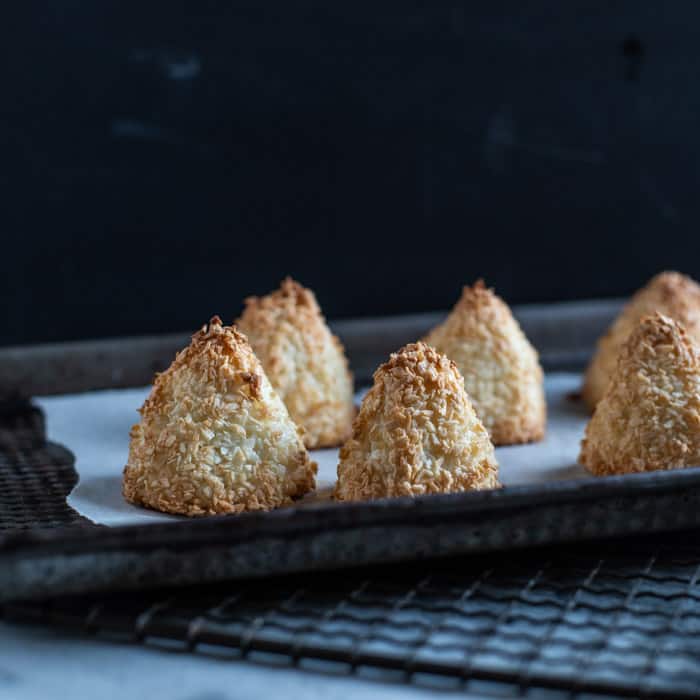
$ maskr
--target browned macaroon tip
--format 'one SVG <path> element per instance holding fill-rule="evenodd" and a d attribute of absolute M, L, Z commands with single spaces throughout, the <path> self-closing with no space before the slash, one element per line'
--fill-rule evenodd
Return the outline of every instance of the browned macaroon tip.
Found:
<path fill-rule="evenodd" d="M 479 278 L 471 286 L 466 284 L 463 288 L 463 292 L 468 294 L 473 293 L 487 292 L 494 293 L 493 287 L 487 286 L 483 278 Z"/>
<path fill-rule="evenodd" d="M 483 278 L 478 278 L 473 285 L 465 285 L 462 290 L 462 295 L 461 300 L 466 301 L 485 302 L 492 299 L 498 298 L 493 287 L 487 286 Z"/>
<path fill-rule="evenodd" d="M 451 315 L 460 314 L 464 317 L 473 316 L 480 319 L 487 317 L 499 317 L 503 319 L 502 323 L 507 323 L 512 313 L 507 303 L 495 292 L 494 288 L 487 286 L 481 278 L 471 286 L 465 286 L 459 299 L 452 310 Z"/>
<path fill-rule="evenodd" d="M 252 356 L 253 352 L 245 335 L 239 331 L 235 325 L 228 326 L 224 325 L 220 317 L 215 315 L 197 331 L 193 334 L 191 344 L 177 354 L 175 363 L 188 362 L 198 356 L 209 355 L 215 347 L 219 348 L 218 352 L 223 352 L 228 356 L 240 354 L 242 356 Z"/>
<path fill-rule="evenodd" d="M 442 373 L 453 375 L 459 375 L 456 365 L 445 355 L 426 342 L 418 341 L 406 345 L 389 355 L 389 359 L 378 368 L 374 374 L 375 380 L 385 374 L 398 370 L 409 372 L 417 377 L 437 378 Z M 461 375 L 459 381 L 462 382 Z"/>
<path fill-rule="evenodd" d="M 391 353 L 388 360 L 380 366 L 380 368 L 393 366 L 397 364 L 404 364 L 408 362 L 418 363 L 422 361 L 427 361 L 435 363 L 441 362 L 445 357 L 429 344 L 423 341 L 417 341 L 405 345 L 398 350 Z"/>
<path fill-rule="evenodd" d="M 296 307 L 304 307 L 312 309 L 320 314 L 320 310 L 314 292 L 289 276 L 282 280 L 277 289 L 263 296 L 250 296 L 244 299 L 244 316 L 248 313 L 252 313 L 259 309 L 285 308 L 291 311 Z"/>

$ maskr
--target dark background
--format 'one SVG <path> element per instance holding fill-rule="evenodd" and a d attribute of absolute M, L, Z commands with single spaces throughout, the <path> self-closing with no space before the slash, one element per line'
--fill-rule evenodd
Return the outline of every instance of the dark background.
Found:
<path fill-rule="evenodd" d="M 329 318 L 448 308 L 463 284 L 483 275 L 511 303 L 627 294 L 660 268 L 673 267 L 697 275 L 700 149 L 700 3 L 689 1 L 413 3 L 253 2 L 61 2 L 6 5 L 0 31 L 4 55 L 0 120 L 0 227 L 3 237 L 0 344 L 193 329 L 215 312 L 231 321 L 247 294 L 267 292 L 288 272 L 315 290 Z"/>

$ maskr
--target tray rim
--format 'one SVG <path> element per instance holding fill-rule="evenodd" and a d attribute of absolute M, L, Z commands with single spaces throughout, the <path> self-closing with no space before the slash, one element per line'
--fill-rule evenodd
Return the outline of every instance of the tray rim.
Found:
<path fill-rule="evenodd" d="M 444 523 L 446 519 L 456 520 L 481 514 L 531 508 L 555 503 L 560 505 L 626 496 L 661 494 L 700 485 L 700 466 L 662 471 L 599 477 L 594 476 L 539 484 L 525 484 L 506 486 L 499 489 L 460 493 L 427 495 L 352 502 L 323 502 L 264 511 L 191 518 L 166 522 L 112 526 L 79 524 L 62 527 L 32 529 L 0 535 L 0 558 L 6 554 L 20 555 L 42 551 L 47 547 L 56 552 L 89 552 L 94 545 L 100 550 L 125 548 L 123 537 L 131 540 L 128 550 L 149 549 L 160 544 L 176 544 L 197 547 L 202 541 L 229 544 L 248 542 L 262 536 L 289 537 L 303 533 L 354 528 L 369 525 L 383 526 L 401 524 L 407 519 L 414 523 L 418 515 L 427 526 L 432 518 Z M 179 542 L 179 535 L 186 536 L 187 541 Z"/>

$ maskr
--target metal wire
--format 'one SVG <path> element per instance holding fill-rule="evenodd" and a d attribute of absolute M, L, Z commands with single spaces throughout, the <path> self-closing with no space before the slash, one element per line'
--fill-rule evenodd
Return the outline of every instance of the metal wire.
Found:
<path fill-rule="evenodd" d="M 66 497 L 77 481 L 72 455 L 62 447 L 45 441 L 43 414 L 26 400 L 0 400 L 0 532 L 27 530 L 39 527 L 52 527 L 89 523 L 66 504 Z"/>

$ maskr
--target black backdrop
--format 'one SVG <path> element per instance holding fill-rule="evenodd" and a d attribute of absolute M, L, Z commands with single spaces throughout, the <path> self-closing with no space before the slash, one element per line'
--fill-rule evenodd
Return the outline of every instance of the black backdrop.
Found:
<path fill-rule="evenodd" d="M 1 228 L 3 239 L 0 344 L 190 329 L 216 312 L 232 320 L 246 294 L 266 292 L 289 272 L 316 290 L 328 317 L 345 317 L 447 308 L 463 284 L 484 275 L 511 303 L 626 294 L 659 268 L 672 267 L 699 275 L 700 51 L 700 4 L 691 0 L 666 3 L 633 1 L 565 2 L 308 2 L 80 2 L 6 3 L 0 28 L 4 50 L 0 127 Z"/>

